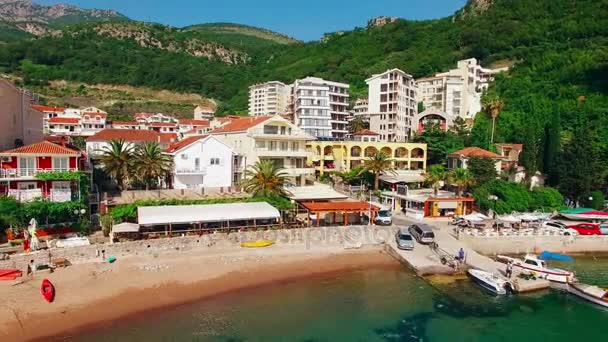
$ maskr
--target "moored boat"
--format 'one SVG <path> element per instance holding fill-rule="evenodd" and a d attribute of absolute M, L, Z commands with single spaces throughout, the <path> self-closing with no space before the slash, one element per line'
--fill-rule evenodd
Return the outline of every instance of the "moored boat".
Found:
<path fill-rule="evenodd" d="M 586 300 L 604 307 L 608 307 L 608 289 L 604 289 L 597 286 L 580 283 L 579 282 L 568 284 L 567 288 L 568 292 L 582 298 Z"/>
<path fill-rule="evenodd" d="M 474 269 L 469 269 L 468 272 L 474 282 L 485 290 L 498 295 L 503 295 L 512 290 L 512 286 L 510 282 L 506 279 L 502 277 L 492 273 L 480 270 Z"/>
<path fill-rule="evenodd" d="M 41 288 L 41 293 L 45 300 L 51 303 L 54 301 L 55 295 L 55 288 L 52 283 L 49 280 L 45 279 L 42 281 Z"/>
<path fill-rule="evenodd" d="M 242 243 L 240 247 L 249 248 L 266 247 L 274 244 L 274 241 L 268 240 L 255 240 L 257 241 L 253 241 Z"/>
<path fill-rule="evenodd" d="M 538 277 L 546 279 L 553 282 L 564 283 L 570 283 L 576 281 L 574 273 L 569 271 L 556 268 L 547 267 L 546 261 L 540 259 L 533 255 L 526 255 L 524 260 L 505 256 L 498 255 L 497 258 L 507 262 L 512 262 L 513 268 L 521 272 L 533 273 Z"/>

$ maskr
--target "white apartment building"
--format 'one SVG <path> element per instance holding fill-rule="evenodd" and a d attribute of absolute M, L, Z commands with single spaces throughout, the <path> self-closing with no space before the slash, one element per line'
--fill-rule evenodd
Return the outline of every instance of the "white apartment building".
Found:
<path fill-rule="evenodd" d="M 369 108 L 368 99 L 357 99 L 353 107 L 353 116 L 365 116 L 368 114 L 369 110 L 368 111 Z"/>
<path fill-rule="evenodd" d="M 195 107 L 194 112 L 194 119 L 199 120 L 212 120 L 214 116 L 215 112 L 215 109 L 211 107 L 199 105 L 200 106 Z"/>
<path fill-rule="evenodd" d="M 256 116 L 279 115 L 287 113 L 289 104 L 291 91 L 291 87 L 279 81 L 270 81 L 268 82 L 254 85 L 249 87 L 249 116 Z"/>
<path fill-rule="evenodd" d="M 227 188 L 232 186 L 233 149 L 222 142 L 214 136 L 194 136 L 170 145 L 166 152 L 173 158 L 172 187 L 176 189 L 222 188 Z"/>
<path fill-rule="evenodd" d="M 457 68 L 443 73 L 439 73 L 432 77 L 421 79 L 417 81 L 418 88 L 419 102 L 422 102 L 425 108 L 435 108 L 443 111 L 448 115 L 454 118 L 459 116 L 465 119 L 472 119 L 481 109 L 481 97 L 483 93 L 494 79 L 494 75 L 507 70 L 509 68 L 489 69 L 480 66 L 475 58 L 470 59 L 462 60 L 457 62 Z"/>
<path fill-rule="evenodd" d="M 295 123 L 299 127 L 306 133 L 317 138 L 326 139 L 334 138 L 337 139 L 344 139 L 348 132 L 347 126 L 349 115 L 348 109 L 349 85 L 342 83 L 327 81 L 320 78 L 312 77 L 296 80 L 293 86 L 293 97 L 294 119 Z"/>
<path fill-rule="evenodd" d="M 213 130 L 210 134 L 233 148 L 235 154 L 233 168 L 233 179 L 235 183 L 242 179 L 244 170 L 259 161 L 268 160 L 283 168 L 289 179 L 291 184 L 295 186 L 302 186 L 314 181 L 315 169 L 307 165 L 307 159 L 313 154 L 306 149 L 306 142 L 315 139 L 292 123 L 279 115 L 271 116 L 235 118 L 220 127 Z"/>
<path fill-rule="evenodd" d="M 368 85 L 368 110 L 370 118 L 370 129 L 380 134 L 380 139 L 385 141 L 394 142 L 406 142 L 413 131 L 414 117 L 417 113 L 416 88 L 416 83 L 413 77 L 399 69 L 391 69 L 383 73 L 374 75 L 365 81 Z"/>
<path fill-rule="evenodd" d="M 32 105 L 33 108 L 43 113 L 43 133 L 51 135 L 82 136 L 91 136 L 107 127 L 107 112 L 94 107 L 87 107 L 82 109 L 53 107 L 38 105 Z"/>

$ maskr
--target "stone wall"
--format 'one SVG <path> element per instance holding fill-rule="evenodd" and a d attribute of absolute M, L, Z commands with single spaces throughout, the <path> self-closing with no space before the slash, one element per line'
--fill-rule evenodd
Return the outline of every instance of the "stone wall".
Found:
<path fill-rule="evenodd" d="M 543 251 L 549 251 L 559 253 L 608 253 L 608 236 L 516 236 L 508 237 L 504 236 L 498 237 L 476 237 L 461 235 L 458 239 L 464 242 L 471 248 L 479 253 L 487 255 L 506 254 L 540 253 Z"/>
<path fill-rule="evenodd" d="M 239 248 L 240 243 L 260 239 L 269 239 L 275 241 L 277 245 L 291 245 L 309 248 L 334 246 L 348 248 L 356 248 L 364 246 L 383 244 L 394 232 L 390 227 L 348 226 L 350 227 L 327 227 L 281 230 L 269 230 L 253 232 L 217 233 L 198 236 L 191 236 L 133 241 L 111 244 L 101 244 L 86 246 L 66 248 L 54 248 L 23 254 L 11 255 L 9 259 L 0 261 L 0 268 L 17 268 L 25 271 L 32 260 L 34 264 L 48 264 L 51 259 L 64 258 L 73 264 L 85 262 L 100 261 L 111 256 L 118 258 L 128 255 L 152 255 L 172 252 L 203 251 L 212 247 Z"/>

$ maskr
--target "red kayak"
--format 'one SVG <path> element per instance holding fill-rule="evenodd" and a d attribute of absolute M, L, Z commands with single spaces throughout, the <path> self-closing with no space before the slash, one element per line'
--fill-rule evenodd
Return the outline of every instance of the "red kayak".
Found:
<path fill-rule="evenodd" d="M 41 289 L 41 293 L 44 298 L 50 303 L 53 302 L 55 295 L 55 289 L 53 285 L 49 280 L 45 279 L 42 282 Z"/>
<path fill-rule="evenodd" d="M 0 269 L 0 280 L 14 280 L 22 276 L 22 271 L 15 269 Z"/>

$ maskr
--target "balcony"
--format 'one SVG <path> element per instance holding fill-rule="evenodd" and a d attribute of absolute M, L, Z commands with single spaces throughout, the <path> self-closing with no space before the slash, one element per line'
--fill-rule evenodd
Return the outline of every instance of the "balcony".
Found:
<path fill-rule="evenodd" d="M 5 180 L 30 179 L 34 179 L 36 175 L 40 173 L 59 172 L 66 172 L 70 171 L 74 172 L 79 170 L 77 168 L 59 169 L 54 168 L 48 169 L 26 168 L 19 168 L 15 169 L 0 169 L 0 179 Z"/>
<path fill-rule="evenodd" d="M 38 198 L 42 198 L 43 197 L 42 193 L 42 189 L 37 188 L 39 189 L 29 189 L 25 190 L 11 189 L 8 190 L 8 196 L 15 198 L 17 201 L 22 202 L 29 202 L 33 201 Z"/>
<path fill-rule="evenodd" d="M 306 135 L 303 131 L 294 129 L 290 132 L 281 133 L 281 132 L 274 133 L 266 132 L 262 129 L 254 129 L 249 132 L 249 136 L 255 138 L 279 139 L 280 140 L 310 140 L 310 137 Z"/>
<path fill-rule="evenodd" d="M 294 177 L 306 175 L 312 175 L 315 173 L 315 169 L 311 167 L 312 168 L 287 168 L 283 170 L 286 175 L 289 176 Z"/>
<path fill-rule="evenodd" d="M 72 200 L 72 193 L 70 189 L 51 189 L 50 191 L 50 195 L 49 199 L 53 202 L 68 202 Z"/>
<path fill-rule="evenodd" d="M 312 153 L 306 150 L 289 150 L 273 149 L 273 150 L 266 148 L 256 148 L 255 150 L 259 157 L 307 157 L 312 156 Z"/>
<path fill-rule="evenodd" d="M 198 175 L 202 176 L 206 174 L 206 168 L 197 168 L 193 169 L 187 168 L 178 168 L 174 170 L 174 174 L 177 175 Z"/>

